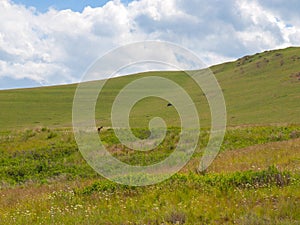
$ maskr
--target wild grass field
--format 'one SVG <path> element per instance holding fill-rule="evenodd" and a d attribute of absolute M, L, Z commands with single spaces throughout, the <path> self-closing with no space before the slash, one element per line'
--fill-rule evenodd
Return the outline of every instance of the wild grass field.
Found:
<path fill-rule="evenodd" d="M 158 184 L 141 187 L 133 187 L 114 183 L 99 175 L 86 163 L 78 149 L 71 126 L 73 96 L 76 88 L 75 84 L 62 86 L 0 91 L 0 224 L 250 224 L 300 224 L 300 106 L 299 102 L 300 90 L 300 48 L 289 48 L 244 57 L 236 61 L 211 67 L 219 81 L 225 97 L 228 113 L 228 125 L 223 143 L 219 154 L 207 170 L 201 173 L 197 170 L 201 156 L 209 138 L 210 113 L 204 96 L 196 91 L 196 85 L 182 72 L 154 72 L 117 78 L 109 80 L 96 107 L 97 124 L 106 127 L 99 134 L 101 139 L 112 155 L 122 161 L 132 165 L 146 165 L 159 162 L 172 153 L 178 142 L 180 132 L 179 118 L 174 108 L 166 106 L 167 102 L 154 98 L 148 98 L 140 102 L 133 108 L 131 122 L 135 134 L 142 139 L 149 136 L 148 124 L 150 117 L 159 116 L 166 120 L 168 127 L 166 138 L 156 149 L 146 152 L 134 151 L 122 145 L 115 135 L 109 118 L 111 103 L 121 87 L 140 76 L 164 76 L 173 80 L 184 87 L 196 102 L 202 126 L 198 145 L 190 161 L 177 174 Z"/>
<path fill-rule="evenodd" d="M 199 145 L 192 159 L 180 172 L 169 179 L 159 184 L 143 187 L 133 187 L 117 184 L 107 180 L 94 172 L 84 160 L 78 150 L 71 131 L 63 129 L 52 129 L 46 128 L 20 131 L 2 132 L 1 137 L 1 156 L 0 160 L 1 184 L 1 202 L 0 219 L 2 224 L 177 224 L 234 224 L 295 224 L 299 223 L 300 191 L 299 169 L 300 165 L 300 126 L 261 126 L 233 129 L 228 130 L 219 156 L 204 174 L 196 173 L 202 148 L 207 142 L 207 130 L 203 130 L 200 140 Z M 121 149 L 111 130 L 104 131 L 101 135 L 114 156 L 130 164 L 142 164 L 161 160 L 162 155 L 167 155 L 174 141 L 179 136 L 175 129 L 171 129 L 168 137 L 157 152 L 136 153 L 127 149 Z"/>

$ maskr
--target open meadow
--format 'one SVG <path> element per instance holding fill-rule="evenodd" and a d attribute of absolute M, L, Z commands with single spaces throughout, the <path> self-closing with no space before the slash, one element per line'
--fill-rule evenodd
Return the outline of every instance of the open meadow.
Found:
<path fill-rule="evenodd" d="M 236 61 L 211 67 L 222 88 L 226 103 L 227 113 L 227 127 L 225 137 L 219 154 L 211 165 L 203 173 L 197 170 L 202 155 L 210 134 L 210 112 L 205 96 L 197 91 L 195 83 L 182 72 L 151 72 L 115 78 L 108 81 L 96 107 L 95 115 L 97 126 L 105 126 L 98 136 L 112 155 L 122 161 L 132 165 L 147 165 L 159 162 L 172 153 L 178 142 L 180 130 L 180 119 L 175 109 L 167 106 L 167 101 L 153 97 L 144 99 L 136 104 L 130 115 L 130 123 L 136 136 L 144 139 L 149 136 L 148 124 L 151 118 L 160 117 L 164 119 L 168 127 L 165 139 L 157 148 L 146 152 L 132 150 L 122 145 L 111 128 L 110 111 L 114 99 L 122 87 L 141 76 L 162 76 L 178 83 L 188 92 L 196 105 L 201 123 L 201 131 L 198 145 L 190 161 L 176 174 L 161 183 L 149 186 L 137 187 L 116 184 L 97 174 L 86 162 L 78 149 L 72 129 L 72 105 L 76 84 L 60 86 L 0 91 L 0 224 L 250 224 L 300 224 L 300 52 L 300 48 L 288 48 L 283 50 L 269 51 L 250 56 L 246 56 Z"/>

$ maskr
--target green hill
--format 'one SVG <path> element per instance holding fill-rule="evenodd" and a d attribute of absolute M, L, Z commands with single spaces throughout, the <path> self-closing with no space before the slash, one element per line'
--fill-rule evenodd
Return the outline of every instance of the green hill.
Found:
<path fill-rule="evenodd" d="M 70 85 L 0 91 L 0 224 L 299 224 L 300 192 L 300 103 L 300 48 L 289 48 L 284 50 L 269 51 L 251 56 L 246 56 L 236 61 L 211 67 L 223 90 L 228 112 L 228 127 L 218 155 L 206 171 L 199 172 L 199 162 L 211 134 L 209 129 L 201 129 L 198 144 L 189 162 L 177 173 L 167 180 L 154 185 L 135 187 L 115 183 L 96 173 L 83 157 L 71 129 L 73 99 L 77 85 Z M 139 166 L 152 165 L 162 161 L 176 151 L 180 138 L 179 117 L 174 107 L 168 107 L 168 102 L 152 96 L 137 103 L 131 111 L 131 125 L 137 127 L 131 130 L 137 137 L 144 139 L 149 136 L 148 123 L 151 118 L 159 116 L 164 118 L 169 127 L 161 144 L 149 151 L 137 151 L 125 145 L 115 134 L 115 129 L 105 129 L 98 134 L 102 143 L 112 156 L 128 165 Z M 204 94 L 198 91 L 196 84 L 184 72 L 150 72 L 111 79 L 107 82 L 96 105 L 95 117 L 99 125 L 110 126 L 110 109 L 116 96 L 125 85 L 138 78 L 148 76 L 162 76 L 177 82 L 188 92 L 197 106 L 202 126 L 209 126 L 210 112 Z M 157 176 L 163 175 L 169 172 L 168 167 L 154 171 Z M 138 94 L 144 89 L 140 87 L 133 92 Z M 181 155 L 185 148 L 175 153 Z M 104 81 L 92 81 L 97 85 Z M 177 96 L 164 89 L 162 91 Z M 97 154 L 92 148 L 90 153 Z"/>
<path fill-rule="evenodd" d="M 286 49 L 269 51 L 241 58 L 236 61 L 222 64 L 211 67 L 218 80 L 223 91 L 226 102 L 228 117 L 228 125 L 233 126 L 249 124 L 300 123 L 300 48 L 292 47 Z M 70 127 L 72 119 L 72 103 L 77 84 L 67 85 L 26 89 L 6 90 L 0 91 L 0 129 L 5 129 L 43 126 L 56 127 Z M 101 103 L 97 104 L 96 111 L 97 124 L 106 126 L 110 126 L 110 111 L 113 100 L 121 88 L 138 77 L 145 76 L 162 76 L 171 79 L 179 84 L 189 93 L 196 104 L 203 125 L 208 126 L 210 119 L 210 112 L 205 97 L 200 93 L 191 79 L 182 72 L 149 72 L 111 79 L 107 82 L 100 99 Z M 137 127 L 143 127 L 148 125 L 148 121 L 154 116 L 160 116 L 164 118 L 169 126 L 179 126 L 179 118 L 174 108 L 166 107 L 167 102 L 161 99 L 151 97 L 138 102 L 131 112 L 131 125 Z"/>

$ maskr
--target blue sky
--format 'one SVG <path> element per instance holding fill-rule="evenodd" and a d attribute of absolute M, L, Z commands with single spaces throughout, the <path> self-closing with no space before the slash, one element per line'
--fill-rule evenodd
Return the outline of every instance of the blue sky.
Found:
<path fill-rule="evenodd" d="M 192 51 L 207 65 L 212 65 L 236 59 L 243 56 L 267 50 L 300 45 L 300 1 L 296 0 L 287 1 L 283 0 L 229 0 L 225 1 L 217 0 L 164 0 L 135 0 L 131 1 L 121 0 L 106 1 L 100 0 L 57 0 L 53 1 L 33 0 L 0 0 L 0 89 L 63 84 L 75 82 L 79 82 L 83 74 L 92 62 L 114 48 L 134 42 L 152 40 L 157 40 L 170 42 Z M 31 6 L 37 9 L 32 11 Z"/>
<path fill-rule="evenodd" d="M 60 10 L 71 9 L 72 11 L 81 12 L 86 6 L 95 7 L 101 7 L 106 4 L 109 0 L 14 0 L 12 1 L 18 4 L 22 4 L 28 7 L 32 7 L 36 8 L 39 12 L 44 12 L 48 11 L 49 8 L 54 8 L 58 10 Z M 124 0 L 123 3 L 126 4 L 131 1 L 128 1 Z"/>

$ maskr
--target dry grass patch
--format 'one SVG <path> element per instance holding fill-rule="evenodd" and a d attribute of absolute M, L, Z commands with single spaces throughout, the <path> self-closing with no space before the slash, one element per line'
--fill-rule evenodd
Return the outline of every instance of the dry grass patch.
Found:
<path fill-rule="evenodd" d="M 213 162 L 208 168 L 206 172 L 215 173 L 228 173 L 240 171 L 246 171 L 250 170 L 257 171 L 266 169 L 270 166 L 275 165 L 278 169 L 282 170 L 286 170 L 292 172 L 300 172 L 300 138 L 296 139 L 292 139 L 287 141 L 275 142 L 257 145 L 252 146 L 240 149 L 228 150 L 220 153 Z M 180 171 L 184 173 L 190 171 L 195 172 L 199 165 L 200 159 L 199 157 L 195 157 Z"/>
<path fill-rule="evenodd" d="M 293 172 L 298 172 L 300 167 L 300 139 L 293 139 L 286 141 L 269 143 L 260 145 L 257 145 L 241 149 L 227 151 L 220 153 L 212 164 L 208 169 L 208 172 L 224 173 L 237 171 L 258 170 L 262 170 L 272 165 L 276 165 L 279 169 L 283 170 L 287 170 Z"/>

